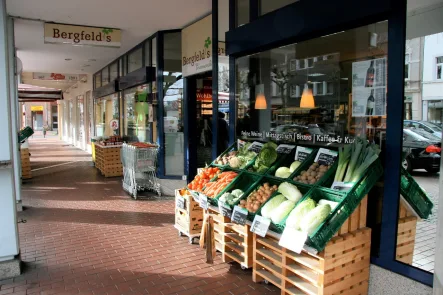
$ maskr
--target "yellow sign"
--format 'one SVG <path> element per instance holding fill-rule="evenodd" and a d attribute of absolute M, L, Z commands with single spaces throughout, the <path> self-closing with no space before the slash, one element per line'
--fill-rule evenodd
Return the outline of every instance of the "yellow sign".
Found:
<path fill-rule="evenodd" d="M 100 46 L 111 47 L 121 47 L 121 30 L 117 29 L 95 27 L 91 27 L 50 23 L 45 23 L 44 28 L 44 43 L 60 43 L 80 45 Z"/>
<path fill-rule="evenodd" d="M 43 106 L 31 106 L 31 111 L 43 111 Z"/>

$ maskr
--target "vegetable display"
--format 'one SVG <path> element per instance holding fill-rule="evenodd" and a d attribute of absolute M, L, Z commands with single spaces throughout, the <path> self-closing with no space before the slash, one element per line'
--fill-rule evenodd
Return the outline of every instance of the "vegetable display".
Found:
<path fill-rule="evenodd" d="M 206 196 L 210 198 L 214 198 L 230 183 L 236 178 L 238 174 L 236 172 L 230 171 L 226 171 L 228 172 L 223 172 L 218 175 L 217 179 L 211 182 L 208 182 L 205 186 L 202 191 Z"/>
<path fill-rule="evenodd" d="M 242 197 L 244 193 L 242 190 L 238 189 L 234 189 L 233 191 L 229 193 L 229 192 L 224 193 L 219 199 L 219 201 L 229 205 L 232 206 Z"/>
<path fill-rule="evenodd" d="M 266 202 L 275 191 L 277 191 L 277 187 L 276 185 L 272 186 L 268 183 L 264 183 L 264 184 L 254 191 L 248 196 L 246 200 L 241 200 L 239 206 L 243 208 L 246 208 L 250 213 L 254 213 L 259 209 L 262 204 Z"/>
<path fill-rule="evenodd" d="M 296 203 L 302 198 L 302 194 L 295 185 L 291 184 L 287 182 L 284 182 L 280 184 L 278 188 L 278 191 L 282 194 L 288 199 Z"/>
<path fill-rule="evenodd" d="M 195 177 L 193 181 L 188 184 L 188 188 L 195 191 L 202 192 L 203 189 L 206 184 L 220 172 L 220 168 L 214 168 L 208 167 L 210 168 L 205 168 L 196 176 Z"/>
<path fill-rule="evenodd" d="M 270 218 L 271 216 L 271 212 L 278 207 L 281 203 L 285 201 L 286 199 L 283 194 L 278 194 L 280 195 L 277 195 L 264 205 L 261 211 L 261 215 L 266 218 Z"/>
<path fill-rule="evenodd" d="M 271 211 L 270 217 L 273 223 L 277 224 L 281 223 L 284 219 L 294 208 L 296 204 L 296 203 L 290 200 L 285 200 L 285 201 L 281 203 L 278 207 Z"/>
<path fill-rule="evenodd" d="M 250 169 L 250 171 L 255 172 L 262 174 L 266 172 L 272 165 L 277 159 L 278 155 L 278 154 L 276 150 L 277 146 L 276 144 L 272 142 L 267 142 L 269 143 L 264 144 L 256 159 L 254 164 Z"/>
<path fill-rule="evenodd" d="M 318 163 L 314 162 L 308 169 L 307 171 L 302 171 L 299 175 L 294 178 L 294 181 L 307 184 L 314 184 L 323 177 L 325 173 L 329 170 L 331 166 L 321 165 Z"/>
<path fill-rule="evenodd" d="M 215 164 L 220 165 L 228 165 L 232 168 L 239 169 L 244 169 L 257 155 L 255 152 L 247 150 L 251 144 L 247 143 L 237 151 L 232 151 L 222 156 L 220 156 L 215 160 Z"/>
<path fill-rule="evenodd" d="M 312 210 L 308 213 L 306 215 L 302 220 L 300 224 L 300 229 L 310 235 L 321 225 L 331 212 L 331 208 L 329 204 L 324 204 L 326 205 L 319 205 Z"/>
<path fill-rule="evenodd" d="M 372 163 L 376 161 L 380 153 L 380 149 L 378 145 L 374 144 L 370 144 L 365 138 L 357 137 L 351 145 L 347 145 L 339 148 L 338 166 L 334 180 L 338 182 L 356 182 L 364 175 L 366 171 Z"/>
<path fill-rule="evenodd" d="M 299 161 L 295 161 L 289 166 L 291 167 L 280 167 L 276 170 L 275 175 L 277 177 L 283 178 L 287 178 L 300 166 L 301 162 Z"/>
<path fill-rule="evenodd" d="M 315 201 L 310 198 L 307 198 L 299 204 L 294 210 L 292 210 L 288 217 L 286 221 L 286 226 L 299 230 L 301 221 L 304 217 L 308 213 L 315 208 L 316 204 Z"/>

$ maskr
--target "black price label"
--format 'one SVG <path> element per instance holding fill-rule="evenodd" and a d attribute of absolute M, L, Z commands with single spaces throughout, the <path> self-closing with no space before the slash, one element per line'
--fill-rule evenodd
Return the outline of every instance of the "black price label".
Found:
<path fill-rule="evenodd" d="M 209 209 L 208 208 L 208 203 L 207 196 L 202 194 L 200 194 L 200 207 L 204 209 L 205 210 Z"/>
<path fill-rule="evenodd" d="M 251 151 L 256 152 L 254 153 L 259 153 L 263 147 L 263 143 L 258 142 L 254 142 L 249 146 L 248 150 Z"/>
<path fill-rule="evenodd" d="M 276 150 L 278 152 L 276 153 L 283 154 L 290 154 L 291 152 L 295 147 L 294 145 L 292 145 L 282 144 L 278 146 Z"/>
<path fill-rule="evenodd" d="M 186 210 L 186 204 L 185 200 L 182 196 L 178 196 L 176 200 L 176 206 L 181 209 Z"/>
<path fill-rule="evenodd" d="M 338 155 L 339 154 L 335 151 L 330 150 L 322 148 L 319 150 L 315 159 L 315 163 L 316 162 L 321 165 L 331 166 L 335 161 Z"/>
<path fill-rule="evenodd" d="M 240 225 L 245 225 L 247 220 L 248 212 L 245 208 L 242 208 L 238 206 L 235 206 L 231 217 L 231 221 Z"/>
<path fill-rule="evenodd" d="M 298 146 L 296 150 L 295 159 L 296 160 L 300 162 L 302 162 L 306 160 L 306 159 L 311 154 L 312 150 L 311 148 L 307 148 L 299 146 Z"/>
<path fill-rule="evenodd" d="M 229 217 L 233 216 L 232 215 L 232 210 L 229 206 L 224 203 L 219 201 L 218 203 L 219 207 L 219 211 L 222 216 Z"/>
<path fill-rule="evenodd" d="M 253 232 L 262 237 L 265 237 L 269 228 L 271 221 L 270 219 L 262 217 L 263 216 L 256 215 L 251 226 L 251 230 L 249 231 Z"/>

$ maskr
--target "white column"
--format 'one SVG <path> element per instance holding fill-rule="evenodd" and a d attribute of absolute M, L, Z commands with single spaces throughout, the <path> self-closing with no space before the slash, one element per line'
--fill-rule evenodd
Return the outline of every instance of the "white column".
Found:
<path fill-rule="evenodd" d="M 14 273 L 13 267 L 9 264 L 19 252 L 18 235 L 16 211 L 16 203 L 14 179 L 14 167 L 13 163 L 14 155 L 17 151 L 14 147 L 13 141 L 17 142 L 17 130 L 12 129 L 15 125 L 15 115 L 16 109 L 11 115 L 12 106 L 15 105 L 10 103 L 10 80 L 9 75 L 10 63 L 14 61 L 10 58 L 8 42 L 11 39 L 7 37 L 12 31 L 7 29 L 6 0 L 1 0 L 0 5 L 0 137 L 4 142 L 0 145 L 0 186 L 1 190 L 0 199 L 0 268 L 5 267 L 0 273 L 7 276 Z"/>
<path fill-rule="evenodd" d="M 442 249 L 443 245 L 443 208 L 440 207 L 437 213 L 438 217 L 437 226 L 436 249 L 434 265 L 435 265 L 434 274 L 433 295 L 443 295 L 443 251 L 437 249 Z M 443 204 L 443 176 L 440 171 L 439 183 L 439 190 L 440 192 L 438 200 L 439 204 Z M 443 161 L 441 161 L 440 170 L 443 171 Z"/>

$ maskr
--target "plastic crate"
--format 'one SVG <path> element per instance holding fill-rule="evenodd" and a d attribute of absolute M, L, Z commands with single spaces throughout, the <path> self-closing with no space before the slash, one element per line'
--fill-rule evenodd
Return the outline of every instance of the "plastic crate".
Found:
<path fill-rule="evenodd" d="M 308 170 L 311 165 L 313 164 L 317 153 L 313 152 L 293 173 L 290 177 L 292 179 L 301 174 L 302 171 L 304 171 Z M 338 157 L 337 159 L 334 163 L 322 177 L 315 183 L 311 185 L 321 185 L 327 182 L 331 177 L 332 175 L 332 179 L 334 178 L 338 165 Z M 305 184 L 294 180 L 293 180 L 296 185 Z M 332 186 L 332 181 L 331 184 Z"/>
<path fill-rule="evenodd" d="M 401 169 L 401 173 L 400 190 L 401 194 L 421 218 L 426 219 L 428 218 L 432 211 L 433 205 L 432 201 L 428 197 L 426 192 L 425 192 L 408 172 L 402 167 Z"/>
<path fill-rule="evenodd" d="M 219 194 L 218 194 L 213 198 L 208 197 L 208 203 L 214 206 L 217 206 L 219 197 L 224 193 L 225 193 L 229 186 L 229 185 L 234 183 L 239 177 L 241 174 L 241 172 L 237 171 L 236 170 L 229 167 L 226 168 L 222 169 L 221 168 L 221 172 L 225 172 L 232 171 L 237 173 L 237 176 L 232 180 L 230 184 L 229 184 L 223 189 L 221 190 Z M 217 180 L 218 179 L 218 175 L 216 176 L 209 181 L 212 182 L 213 182 Z M 203 191 L 200 195 L 205 195 Z"/>
<path fill-rule="evenodd" d="M 380 159 L 377 159 L 368 169 L 366 174 L 357 181 L 353 188 L 347 192 L 338 192 L 334 190 L 317 186 L 314 190 L 317 194 L 322 194 L 322 198 L 334 201 L 334 198 L 344 198 L 341 202 L 325 221 L 322 225 L 320 225 L 312 235 L 308 238 L 307 245 L 313 247 L 319 251 L 323 250 L 330 239 L 335 235 L 346 220 L 354 211 L 357 208 L 361 201 L 369 192 L 378 180 L 383 175 L 383 170 Z"/>
<path fill-rule="evenodd" d="M 246 199 L 247 197 L 254 188 L 259 184 L 262 177 L 258 175 L 247 172 L 241 172 L 241 174 L 223 190 L 223 193 L 218 196 L 217 200 L 217 204 L 222 194 L 223 194 L 227 192 L 230 192 L 235 189 L 241 189 L 244 193 L 242 197 L 235 202 L 233 206 L 231 206 L 225 203 L 228 206 L 232 209 L 234 206 L 239 204 L 241 200 Z"/>
<path fill-rule="evenodd" d="M 19 131 L 19 142 L 21 142 L 33 135 L 34 133 L 33 129 L 31 127 L 27 126 L 28 127 L 25 127 Z"/>
<path fill-rule="evenodd" d="M 279 154 L 278 158 L 277 159 L 271 167 L 267 170 L 265 174 L 269 176 L 275 176 L 275 173 L 278 168 L 283 167 L 287 167 L 289 168 L 291 164 L 295 161 L 294 159 L 295 153 L 295 149 L 289 154 Z"/>
<path fill-rule="evenodd" d="M 235 143 L 230 146 L 213 161 L 210 165 L 212 167 L 217 167 L 222 169 L 229 168 L 238 171 L 245 170 L 247 169 L 255 163 L 255 161 L 256 157 L 255 157 L 250 161 L 249 161 L 243 169 L 238 169 L 230 167 L 230 165 L 229 164 L 223 165 L 217 164 L 215 163 L 217 159 L 222 157 L 228 153 L 232 151 L 237 151 L 237 144 Z"/>

